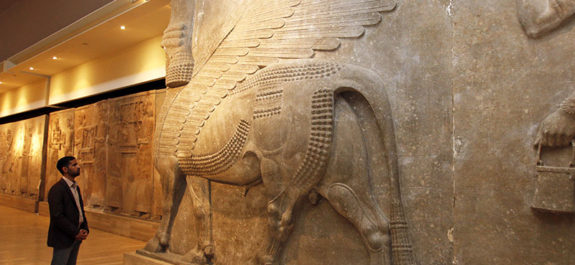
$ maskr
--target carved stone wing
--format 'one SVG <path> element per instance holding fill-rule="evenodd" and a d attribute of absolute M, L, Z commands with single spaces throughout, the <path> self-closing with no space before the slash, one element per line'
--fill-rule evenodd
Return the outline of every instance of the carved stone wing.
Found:
<path fill-rule="evenodd" d="M 250 6 L 234 28 L 226 37 L 205 64 L 199 70 L 193 81 L 216 89 L 233 89 L 237 83 L 245 79 L 249 75 L 268 65 L 282 60 L 312 58 L 317 51 L 329 51 L 336 50 L 340 45 L 340 38 L 356 38 L 362 36 L 365 31 L 364 26 L 375 25 L 381 21 L 381 12 L 394 10 L 396 4 L 379 0 L 285 0 L 281 1 L 257 0 Z"/>
<path fill-rule="evenodd" d="M 167 130 L 162 133 L 160 146 L 164 148 L 159 152 L 169 154 L 175 151 L 177 158 L 184 159 L 190 157 L 198 136 L 205 123 L 220 102 L 240 82 L 268 65 L 284 60 L 311 58 L 318 52 L 336 50 L 340 45 L 340 38 L 357 38 L 364 34 L 365 26 L 378 24 L 381 20 L 381 12 L 394 10 L 396 3 L 388 3 L 381 0 L 304 0 L 254 0 L 254 4 L 248 7 L 244 15 L 202 66 L 197 64 L 198 70 L 187 87 L 183 89 L 171 108 L 170 114 L 166 117 Z M 175 144 L 176 150 L 171 149 Z"/>

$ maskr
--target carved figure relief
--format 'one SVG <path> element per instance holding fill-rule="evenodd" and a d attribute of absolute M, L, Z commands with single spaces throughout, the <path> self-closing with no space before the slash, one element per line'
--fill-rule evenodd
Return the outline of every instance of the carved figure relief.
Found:
<path fill-rule="evenodd" d="M 172 90 L 173 96 L 167 96 L 156 132 L 155 167 L 164 179 L 164 216 L 156 235 L 140 253 L 172 262 L 190 264 L 207 264 L 217 259 L 214 248 L 210 212 L 210 181 L 248 188 L 262 183 L 268 196 L 267 212 L 269 236 L 252 261 L 257 264 L 277 264 L 283 247 L 288 240 L 303 198 L 325 198 L 335 210 L 357 229 L 370 255 L 370 264 L 415 264 L 402 207 L 393 122 L 386 91 L 380 78 L 369 69 L 342 63 L 312 59 L 317 52 L 336 50 L 340 45 L 340 38 L 357 38 L 365 33 L 364 26 L 379 24 L 383 12 L 393 11 L 395 4 L 378 1 L 312 1 L 291 1 L 252 1 L 242 17 L 205 61 L 196 61 L 197 70 L 186 87 Z M 198 242 L 187 254 L 180 256 L 170 253 L 169 246 L 173 226 L 186 186 L 192 195 Z M 374 199 L 370 184 L 375 177 L 389 180 L 390 205 L 386 213 Z M 180 19 L 182 14 L 190 14 L 187 4 L 173 0 L 173 20 Z M 362 169 L 357 172 L 349 172 L 341 168 L 351 168 L 359 163 Z M 375 168 L 382 168 L 383 175 L 373 175 Z M 356 132 L 360 132 L 360 139 L 350 138 Z M 169 58 L 171 47 L 165 46 Z M 172 34 L 165 34 L 163 39 L 169 39 Z M 366 160 L 355 161 L 358 156 Z"/>
<path fill-rule="evenodd" d="M 46 178 L 44 187 L 45 189 L 44 194 L 48 194 L 50 187 L 58 181 L 62 177 L 54 165 L 57 163 L 58 159 L 64 156 L 74 156 L 74 109 L 71 110 L 65 110 L 51 113 L 49 120 L 48 145 L 46 168 Z"/>
<path fill-rule="evenodd" d="M 155 92 L 145 92 L 113 99 L 105 100 L 81 107 L 52 113 L 50 117 L 46 187 L 60 179 L 61 175 L 53 166 L 60 157 L 67 155 L 75 155 L 80 162 L 82 170 L 82 178 L 77 180 L 82 187 L 86 209 L 130 216 L 143 219 L 158 218 L 159 212 L 155 209 L 154 198 L 160 196 L 155 194 L 154 173 L 152 165 L 152 147 L 155 118 Z"/>
<path fill-rule="evenodd" d="M 0 163 L 1 167 L 0 178 L 0 191 L 4 193 L 30 199 L 36 199 L 39 194 L 39 190 L 41 175 L 41 167 L 44 129 L 44 117 L 41 116 L 36 118 L 20 121 L 0 126 L 0 147 L 5 151 L 0 156 Z"/>
<path fill-rule="evenodd" d="M 538 158 L 537 167 L 537 183 L 531 208 L 538 210 L 557 213 L 570 213 L 575 212 L 575 186 L 573 182 L 573 177 L 575 161 L 571 161 L 569 165 L 562 166 L 546 166 L 541 158 L 542 148 L 547 147 L 555 148 L 567 146 L 572 142 L 575 136 L 575 92 L 568 97 L 564 100 L 555 111 L 547 116 L 540 124 L 535 143 Z M 527 35 L 533 38 L 537 38 L 556 29 L 575 13 L 575 1 L 571 0 L 517 0 L 519 19 Z M 575 160 L 575 148 L 572 156 Z"/>
<path fill-rule="evenodd" d="M 103 101 L 93 104 L 75 109 L 74 134 L 75 139 L 74 144 L 74 151 L 81 167 L 83 177 L 78 180 L 80 186 L 83 191 L 84 203 L 86 207 L 93 208 L 100 208 L 106 205 L 105 197 L 106 191 L 106 136 L 108 132 L 108 124 L 106 123 L 108 115 L 108 105 L 107 101 Z"/>
<path fill-rule="evenodd" d="M 152 208 L 153 190 L 152 145 L 151 147 L 155 119 L 154 110 L 154 98 L 148 93 L 141 94 L 109 100 L 111 122 L 110 126 L 108 151 L 109 163 L 107 195 L 110 207 L 120 208 L 123 214 L 140 217 L 152 213 Z"/>

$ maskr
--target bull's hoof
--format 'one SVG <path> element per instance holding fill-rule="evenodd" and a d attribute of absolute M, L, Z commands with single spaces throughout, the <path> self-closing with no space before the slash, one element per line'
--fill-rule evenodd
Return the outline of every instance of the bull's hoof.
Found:
<path fill-rule="evenodd" d="M 182 261 L 183 261 L 194 264 L 202 265 L 209 264 L 209 260 L 206 256 L 204 252 L 204 251 L 197 249 L 193 249 L 188 252 L 182 257 Z"/>
<path fill-rule="evenodd" d="M 160 245 L 160 241 L 155 235 L 153 238 L 149 240 L 144 249 L 147 251 L 155 253 L 160 252 L 164 252 L 166 248 L 164 245 L 163 247 L 161 243 Z"/>
<path fill-rule="evenodd" d="M 258 255 L 257 258 L 257 264 L 260 265 L 272 265 L 274 264 L 274 260 L 273 256 L 269 255 Z"/>

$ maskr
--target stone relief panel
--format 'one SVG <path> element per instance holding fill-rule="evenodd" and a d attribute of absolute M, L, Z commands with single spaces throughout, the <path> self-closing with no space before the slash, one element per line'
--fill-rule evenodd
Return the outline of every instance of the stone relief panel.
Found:
<path fill-rule="evenodd" d="M 187 86 L 168 89 L 156 129 L 155 165 L 164 180 L 165 210 L 158 233 L 139 254 L 179 264 L 290 264 L 324 264 L 326 259 L 332 264 L 416 264 L 404 212 L 393 118 L 386 82 L 370 68 L 348 63 L 349 58 L 335 55 L 329 60 L 307 59 L 321 56 L 323 52 L 337 52 L 344 43 L 351 46 L 367 32 L 366 27 L 377 27 L 385 16 L 395 10 L 396 3 L 382 1 L 248 1 L 238 12 L 244 14 L 222 39 L 213 41 L 220 45 L 199 53 L 213 55 L 196 60 L 194 73 Z M 226 6 L 224 1 L 211 2 L 197 1 L 194 7 L 203 9 L 188 14 L 201 14 L 216 21 L 217 13 L 205 13 L 211 5 Z M 189 12 L 182 2 L 172 1 L 172 12 Z M 358 256 L 334 252 L 342 242 Z M 164 45 L 169 56 L 172 48 Z"/>
<path fill-rule="evenodd" d="M 548 184 L 562 186 L 551 195 L 558 195 L 575 183 L 564 180 L 572 155 L 570 129 L 572 123 L 559 105 L 573 92 L 575 37 L 572 20 L 573 1 L 535 0 L 489 1 L 457 1 L 454 5 L 454 53 L 456 57 L 454 83 L 454 132 L 455 146 L 454 183 L 456 194 L 454 201 L 456 260 L 460 264 L 572 264 L 575 260 L 573 253 L 575 241 L 570 235 L 575 232 L 575 220 L 572 215 L 544 213 L 531 207 L 557 209 L 566 205 L 562 202 L 550 208 Z M 561 168 L 561 170 L 537 169 L 537 161 L 543 161 L 543 166 Z M 540 159 L 537 154 L 539 143 L 543 145 Z"/>
<path fill-rule="evenodd" d="M 74 152 L 82 171 L 82 177 L 77 180 L 83 192 L 84 205 L 89 208 L 102 209 L 107 205 L 106 198 L 106 187 L 107 179 L 106 170 L 108 161 L 106 151 L 107 151 L 106 140 L 108 132 L 109 120 L 109 105 L 107 101 L 103 101 L 82 107 L 76 109 L 74 115 Z"/>
<path fill-rule="evenodd" d="M 153 195 L 154 185 L 152 157 L 152 140 L 155 122 L 155 100 L 151 92 L 109 100 L 110 111 L 108 143 L 108 176 L 107 190 L 108 206 L 122 210 L 122 214 L 148 218 L 153 211 Z"/>
<path fill-rule="evenodd" d="M 63 177 L 56 168 L 56 164 L 59 158 L 66 156 L 74 156 L 74 109 L 71 109 L 50 113 L 49 118 L 48 143 L 46 165 L 46 176 L 44 188 L 45 188 L 44 194 L 47 195 L 52 185 L 59 181 Z"/>
<path fill-rule="evenodd" d="M 548 148 L 555 149 L 567 146 L 574 141 L 575 134 L 575 92 L 564 99 L 559 106 L 540 123 L 535 143 L 537 150 L 537 182 L 535 188 L 533 201 L 531 207 L 542 212 L 563 213 L 575 213 L 575 186 L 573 182 L 573 176 L 575 172 L 575 146 L 571 154 L 564 154 L 563 157 L 572 158 L 567 162 L 563 161 L 561 165 L 554 161 L 555 165 L 546 164 L 542 158 L 542 152 L 553 152 Z M 519 20 L 528 36 L 534 38 L 540 38 L 559 28 L 569 18 L 575 13 L 575 1 L 567 0 L 553 0 L 545 1 L 523 0 L 517 2 Z"/>
<path fill-rule="evenodd" d="M 159 220 L 161 213 L 161 199 L 162 195 L 159 181 L 151 163 L 156 106 L 156 91 L 140 93 L 98 102 L 78 108 L 51 113 L 48 131 L 48 149 L 46 169 L 46 191 L 62 177 L 55 167 L 57 161 L 61 156 L 74 155 L 79 160 L 82 172 L 78 181 L 81 186 L 85 202 L 85 206 L 88 210 L 128 216 L 143 219 Z"/>
<path fill-rule="evenodd" d="M 2 125 L 0 127 L 0 146 L 2 153 L 0 156 L 0 162 L 2 166 L 0 174 L 0 189 L 2 193 L 8 194 L 35 200 L 38 198 L 41 178 L 42 158 L 42 154 L 44 134 L 44 128 L 45 116 L 40 116 L 35 118 Z"/>

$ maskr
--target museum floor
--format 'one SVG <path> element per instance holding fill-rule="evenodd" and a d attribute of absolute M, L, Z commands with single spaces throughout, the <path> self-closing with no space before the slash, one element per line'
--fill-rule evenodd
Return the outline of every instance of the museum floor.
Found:
<path fill-rule="evenodd" d="M 46 239 L 49 222 L 49 218 L 31 213 L 3 206 L 0 206 L 0 237 L 2 241 L 0 244 L 0 265 L 18 265 L 49 264 L 51 259 L 52 249 L 46 246 Z M 78 263 L 80 265 L 108 264 L 123 264 L 123 253 L 134 251 L 144 246 L 145 242 L 128 238 L 97 230 L 92 229 L 89 238 L 82 244 L 79 255 Z"/>

